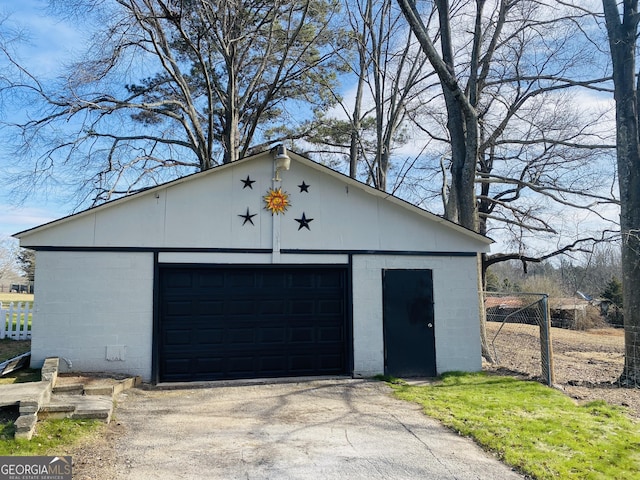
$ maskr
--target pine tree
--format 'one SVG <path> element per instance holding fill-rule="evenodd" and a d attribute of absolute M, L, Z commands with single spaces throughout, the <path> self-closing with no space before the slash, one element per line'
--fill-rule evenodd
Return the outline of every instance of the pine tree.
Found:
<path fill-rule="evenodd" d="M 614 277 L 606 284 L 604 291 L 600 294 L 602 298 L 609 300 L 615 305 L 621 307 L 623 304 L 623 299 L 622 284 L 618 278 Z"/>

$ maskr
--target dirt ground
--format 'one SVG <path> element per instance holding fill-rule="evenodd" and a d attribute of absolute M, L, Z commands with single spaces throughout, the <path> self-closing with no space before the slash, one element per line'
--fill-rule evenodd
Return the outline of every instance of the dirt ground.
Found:
<path fill-rule="evenodd" d="M 622 329 L 609 328 L 580 331 L 552 328 L 552 354 L 555 377 L 554 384 L 568 395 L 582 402 L 597 400 L 603 400 L 611 404 L 626 407 L 631 415 L 640 418 L 640 389 L 621 388 L 616 384 L 624 366 L 624 333 Z M 541 379 L 539 334 L 537 326 L 521 324 L 505 324 L 500 333 L 496 335 L 501 323 L 488 322 L 487 329 L 489 343 L 495 345 L 498 363 L 494 365 L 484 364 L 484 370 L 521 375 L 528 378 Z"/>

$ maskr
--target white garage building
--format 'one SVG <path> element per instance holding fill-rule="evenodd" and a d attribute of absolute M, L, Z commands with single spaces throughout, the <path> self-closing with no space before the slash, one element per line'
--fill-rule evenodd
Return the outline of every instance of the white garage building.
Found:
<path fill-rule="evenodd" d="M 399 376 L 430 376 L 453 370 L 476 371 L 481 369 L 478 311 L 477 254 L 488 250 L 490 240 L 381 191 L 372 188 L 296 154 L 279 148 L 193 175 L 16 234 L 22 247 L 36 249 L 35 314 L 32 329 L 32 366 L 39 367 L 47 356 L 62 357 L 61 367 L 76 371 L 129 373 L 153 382 L 336 375 L 370 376 L 381 373 Z"/>

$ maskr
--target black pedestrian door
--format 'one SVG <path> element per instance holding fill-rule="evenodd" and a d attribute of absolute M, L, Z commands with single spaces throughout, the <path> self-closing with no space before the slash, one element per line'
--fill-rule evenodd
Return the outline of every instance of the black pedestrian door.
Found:
<path fill-rule="evenodd" d="M 383 271 L 383 317 L 385 360 L 385 374 L 397 377 L 436 376 L 436 370 L 432 270 L 403 270 L 389 269 Z"/>

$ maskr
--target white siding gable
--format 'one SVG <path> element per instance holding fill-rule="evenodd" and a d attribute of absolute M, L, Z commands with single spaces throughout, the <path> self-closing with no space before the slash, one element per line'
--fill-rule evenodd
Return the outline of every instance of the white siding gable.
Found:
<path fill-rule="evenodd" d="M 268 152 L 142 192 L 16 235 L 24 247 L 87 247 L 233 249 L 329 250 L 348 251 L 378 250 L 389 251 L 477 252 L 488 250 L 489 240 L 382 192 L 377 191 L 292 153 L 291 169 L 281 173 L 282 182 L 275 182 L 271 156 Z M 288 193 L 291 205 L 283 215 L 273 215 L 264 208 L 264 197 L 272 186 Z M 300 226 L 303 213 L 309 221 L 309 229 Z M 251 188 L 244 186 L 243 180 L 248 178 L 253 181 Z M 248 212 L 253 216 L 250 223 L 241 216 Z M 298 186 L 304 183 L 309 186 L 307 193 Z"/>

